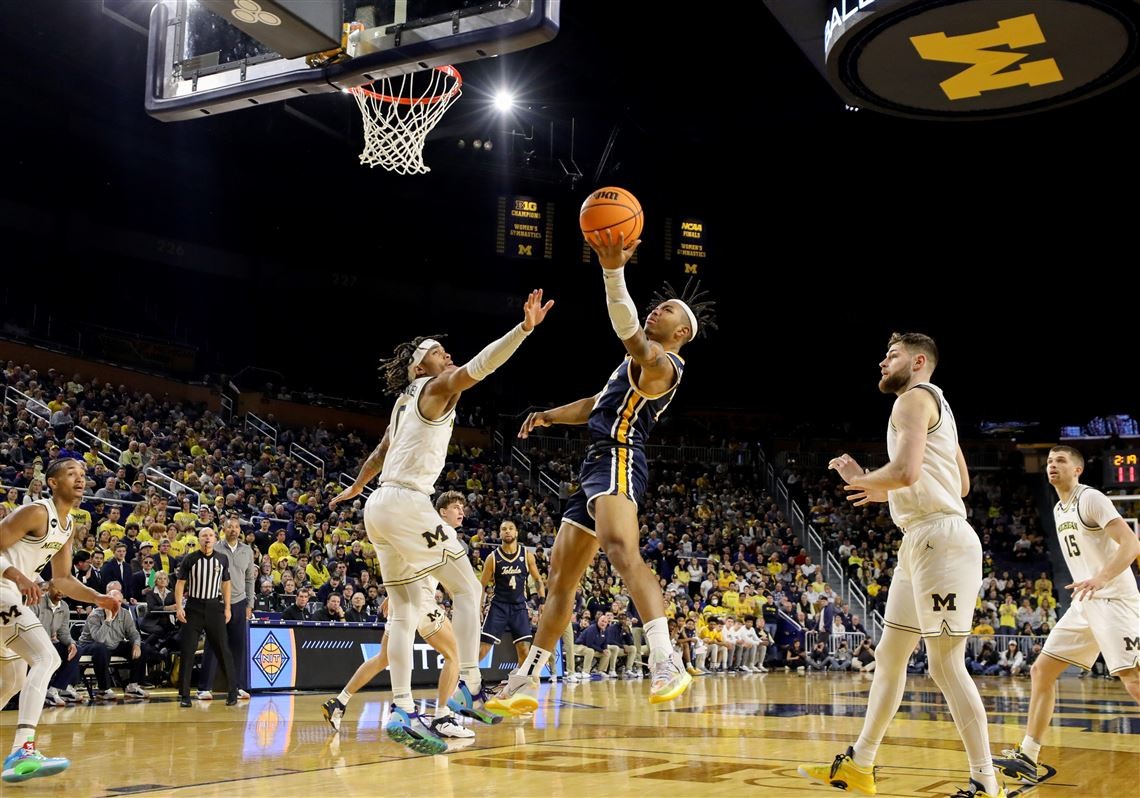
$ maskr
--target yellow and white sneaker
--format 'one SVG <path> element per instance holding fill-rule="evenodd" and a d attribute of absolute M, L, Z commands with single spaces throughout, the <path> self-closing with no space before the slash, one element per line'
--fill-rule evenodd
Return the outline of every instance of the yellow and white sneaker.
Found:
<path fill-rule="evenodd" d="M 826 785 L 842 790 L 872 796 L 877 794 L 874 767 L 864 768 L 855 764 L 853 747 L 849 746 L 846 752 L 836 756 L 831 764 L 799 766 L 798 771 L 800 775 L 816 783 Z"/>
<path fill-rule="evenodd" d="M 538 706 L 538 699 L 530 693 L 537 689 L 537 679 L 526 675 L 516 670 L 511 672 L 506 681 L 493 696 L 486 701 L 484 705 L 487 710 L 500 715 L 516 717 L 529 714 L 535 712 Z"/>
<path fill-rule="evenodd" d="M 653 674 L 649 702 L 653 704 L 668 702 L 681 696 L 692 684 L 692 676 L 685 670 L 681 656 L 674 651 L 669 657 L 652 665 L 651 669 Z"/>

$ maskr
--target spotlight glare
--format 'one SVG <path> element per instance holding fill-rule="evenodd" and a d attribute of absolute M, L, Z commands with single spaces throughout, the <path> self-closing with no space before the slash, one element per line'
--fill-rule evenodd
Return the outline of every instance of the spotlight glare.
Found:
<path fill-rule="evenodd" d="M 494 107 L 500 112 L 506 112 L 512 109 L 514 102 L 514 98 L 512 94 L 505 90 L 500 90 L 495 95 L 493 101 Z"/>
<path fill-rule="evenodd" d="M 478 150 L 482 148 L 482 142 L 480 139 L 476 139 L 471 143 L 474 149 Z"/>

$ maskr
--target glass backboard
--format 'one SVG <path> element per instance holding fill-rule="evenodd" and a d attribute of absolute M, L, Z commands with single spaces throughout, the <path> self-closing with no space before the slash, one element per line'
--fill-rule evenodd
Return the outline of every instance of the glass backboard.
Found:
<path fill-rule="evenodd" d="M 467 0 L 174 0 L 160 0 L 150 16 L 146 110 L 154 117 L 169 121 L 207 116 L 317 93 L 336 92 L 395 75 L 486 58 L 535 46 L 553 38 L 558 31 L 560 0 L 494 0 L 480 3 Z"/>

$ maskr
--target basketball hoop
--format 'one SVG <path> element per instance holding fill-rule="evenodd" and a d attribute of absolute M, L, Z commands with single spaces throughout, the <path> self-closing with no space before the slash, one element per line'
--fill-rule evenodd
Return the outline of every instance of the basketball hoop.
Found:
<path fill-rule="evenodd" d="M 423 149 L 427 136 L 461 93 L 462 77 L 454 66 L 440 66 L 430 70 L 377 80 L 370 84 L 348 90 L 355 96 L 363 118 L 364 148 L 359 157 L 362 163 L 372 167 L 379 166 L 400 174 L 421 174 L 431 171 L 423 162 Z"/>

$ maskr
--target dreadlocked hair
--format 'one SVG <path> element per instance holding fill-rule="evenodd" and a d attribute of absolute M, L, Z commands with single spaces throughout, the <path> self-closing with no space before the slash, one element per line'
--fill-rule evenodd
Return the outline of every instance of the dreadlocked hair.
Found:
<path fill-rule="evenodd" d="M 408 370 L 412 363 L 412 358 L 416 350 L 423 341 L 430 339 L 441 340 L 447 336 L 441 335 L 428 335 L 415 338 L 411 341 L 400 344 L 394 349 L 392 356 L 379 360 L 378 371 L 385 384 L 385 392 L 389 394 L 399 394 L 408 386 L 409 382 Z"/>
<path fill-rule="evenodd" d="M 680 300 L 688 306 L 696 318 L 698 326 L 698 331 L 696 337 L 703 337 L 708 335 L 709 331 L 718 329 L 716 318 L 715 301 L 708 298 L 709 291 L 700 289 L 700 281 L 690 277 L 681 292 L 677 292 L 675 288 L 668 282 L 664 283 L 663 287 L 653 295 L 652 302 L 647 312 L 669 300 Z"/>

